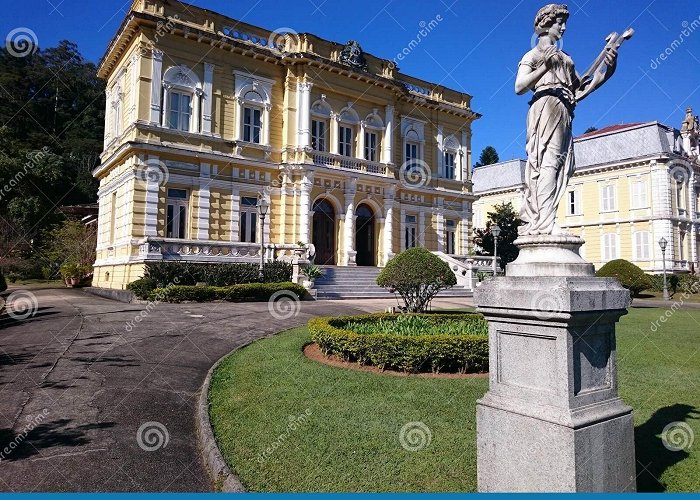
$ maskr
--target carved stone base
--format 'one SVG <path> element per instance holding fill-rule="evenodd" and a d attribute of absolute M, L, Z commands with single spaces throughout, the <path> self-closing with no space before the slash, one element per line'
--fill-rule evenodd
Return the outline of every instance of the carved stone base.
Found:
<path fill-rule="evenodd" d="M 580 248 L 585 242 L 582 238 L 572 235 L 533 235 L 519 237 L 514 243 L 520 250 L 518 258 L 513 262 L 507 265 L 506 276 L 594 276 L 595 272 L 594 266 L 583 259 L 579 253 Z"/>

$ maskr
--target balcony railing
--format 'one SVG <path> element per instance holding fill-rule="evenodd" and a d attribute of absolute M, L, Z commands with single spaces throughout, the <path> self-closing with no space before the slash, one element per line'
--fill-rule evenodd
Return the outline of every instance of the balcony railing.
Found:
<path fill-rule="evenodd" d="M 317 151 L 312 153 L 313 162 L 317 165 L 357 172 L 388 177 L 393 177 L 393 173 L 388 165 L 382 163 L 370 161 L 358 158 L 344 156 L 326 152 L 319 152 Z"/>
<path fill-rule="evenodd" d="M 224 242 L 209 240 L 189 240 L 173 238 L 147 237 L 146 239 L 139 241 L 139 257 L 148 260 L 182 260 L 196 262 L 242 262 L 259 263 L 261 247 L 259 243 Z M 290 261 L 296 256 L 303 260 L 307 260 L 313 253 L 312 247 L 300 247 L 294 244 L 266 244 L 263 249 L 265 263 L 275 260 Z"/>

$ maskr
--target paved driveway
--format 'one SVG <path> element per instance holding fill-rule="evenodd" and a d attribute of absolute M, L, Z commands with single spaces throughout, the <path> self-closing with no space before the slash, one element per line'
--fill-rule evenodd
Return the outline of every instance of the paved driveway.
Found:
<path fill-rule="evenodd" d="M 390 301 L 302 302 L 299 314 L 289 319 L 274 319 L 265 303 L 237 304 L 160 304 L 148 312 L 145 306 L 124 304 L 86 294 L 76 289 L 34 290 L 39 308 L 36 316 L 22 321 L 2 321 L 0 328 L 0 491 L 156 491 L 209 490 L 213 489 L 200 457 L 195 427 L 195 406 L 199 389 L 209 368 L 223 355 L 254 340 L 306 322 L 311 316 L 382 310 Z M 155 451 L 145 451 L 158 435 L 168 433 L 168 444 Z M 142 435 L 141 447 L 136 437 L 140 426 L 152 421 L 164 425 Z"/>

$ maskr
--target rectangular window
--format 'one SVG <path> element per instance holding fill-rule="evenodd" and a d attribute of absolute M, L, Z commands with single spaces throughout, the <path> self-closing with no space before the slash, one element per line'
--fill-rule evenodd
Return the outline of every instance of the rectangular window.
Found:
<path fill-rule="evenodd" d="M 574 190 L 568 191 L 567 215 L 581 215 L 580 196 L 579 191 Z"/>
<path fill-rule="evenodd" d="M 353 132 L 351 127 L 339 126 L 339 146 L 338 150 L 340 155 L 347 156 L 353 156 L 352 149 L 353 136 Z"/>
<path fill-rule="evenodd" d="M 416 216 L 410 215 L 405 216 L 405 228 L 404 241 L 406 249 L 415 247 L 416 245 L 417 226 L 416 221 Z"/>
<path fill-rule="evenodd" d="M 603 261 L 606 262 L 612 260 L 617 259 L 617 234 L 615 233 L 603 234 Z"/>
<path fill-rule="evenodd" d="M 455 154 L 448 152 L 444 152 L 444 172 L 445 178 L 450 179 L 455 179 Z"/>
<path fill-rule="evenodd" d="M 602 187 L 601 200 L 601 211 L 603 212 L 616 211 L 615 189 L 615 185 L 606 185 Z"/>
<path fill-rule="evenodd" d="M 407 169 L 413 168 L 419 158 L 418 154 L 419 150 L 419 145 L 415 143 L 407 142 L 405 146 L 405 162 Z"/>
<path fill-rule="evenodd" d="M 110 211 L 111 215 L 110 220 L 110 225 L 109 242 L 112 246 L 115 241 L 117 210 L 116 212 L 117 198 L 117 193 L 113 191 L 111 198 L 111 204 Z"/>
<path fill-rule="evenodd" d="M 642 180 L 632 180 L 632 209 L 646 208 L 648 206 L 647 197 L 646 182 Z"/>
<path fill-rule="evenodd" d="M 260 109 L 248 107 L 244 107 L 243 141 L 259 144 L 261 143 L 261 113 Z"/>
<path fill-rule="evenodd" d="M 166 237 L 171 238 L 179 238 L 184 239 L 188 236 L 186 235 L 187 225 L 187 191 L 182 189 L 177 189 L 169 188 L 167 192 L 166 221 Z"/>
<path fill-rule="evenodd" d="M 312 146 L 313 150 L 318 151 L 326 151 L 326 123 L 322 121 L 316 120 L 312 120 L 311 127 L 311 134 Z"/>
<path fill-rule="evenodd" d="M 649 232 L 645 231 L 634 232 L 634 238 L 635 260 L 650 260 L 650 236 Z"/>
<path fill-rule="evenodd" d="M 452 255 L 457 253 L 456 248 L 456 232 L 457 226 L 456 221 L 452 220 L 446 220 L 445 243 L 445 253 Z"/>
<path fill-rule="evenodd" d="M 175 91 L 170 91 L 169 96 L 169 107 L 168 126 L 169 128 L 184 131 L 190 131 L 191 103 L 191 95 Z"/>
<path fill-rule="evenodd" d="M 240 242 L 256 243 L 257 223 L 257 197 L 241 197 L 240 230 Z"/>
<path fill-rule="evenodd" d="M 377 160 L 377 134 L 372 132 L 365 132 L 365 136 L 364 155 L 365 159 L 369 161 L 376 162 Z"/>

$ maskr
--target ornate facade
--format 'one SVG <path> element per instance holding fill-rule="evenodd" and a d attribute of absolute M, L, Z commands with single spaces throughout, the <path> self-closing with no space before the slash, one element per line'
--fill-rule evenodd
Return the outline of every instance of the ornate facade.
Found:
<path fill-rule="evenodd" d="M 319 264 L 383 266 L 393 254 L 415 245 L 458 256 L 467 254 L 471 222 L 471 123 L 481 116 L 470 109 L 471 96 L 401 74 L 392 62 L 363 52 L 358 42 L 336 43 L 308 34 L 270 32 L 191 5 L 161 0 L 135 0 L 99 66 L 99 76 L 108 82 L 104 155 L 94 174 L 99 180 L 99 231 L 94 286 L 120 288 L 141 276 L 145 262 L 172 259 L 206 262 L 249 261 L 289 257 L 304 243 Z M 256 207 L 262 198 L 270 204 L 269 213 L 261 221 Z"/>
<path fill-rule="evenodd" d="M 557 222 L 561 227 L 583 238 L 586 242 L 581 251 L 582 256 L 598 268 L 610 260 L 621 258 L 631 261 L 648 272 L 663 272 L 663 257 L 658 242 L 663 236 L 668 242 L 666 253 L 667 269 L 679 272 L 696 272 L 700 264 L 700 209 L 698 203 L 700 192 L 699 130 L 697 119 L 689 108 L 680 130 L 655 122 L 614 125 L 575 138 L 575 153 L 576 169 L 558 209 Z M 520 209 L 523 189 L 525 160 L 513 160 L 475 169 L 473 176 L 474 190 L 480 199 L 474 203 L 474 227 L 485 227 L 488 212 L 498 203 L 511 202 L 516 210 Z"/>

